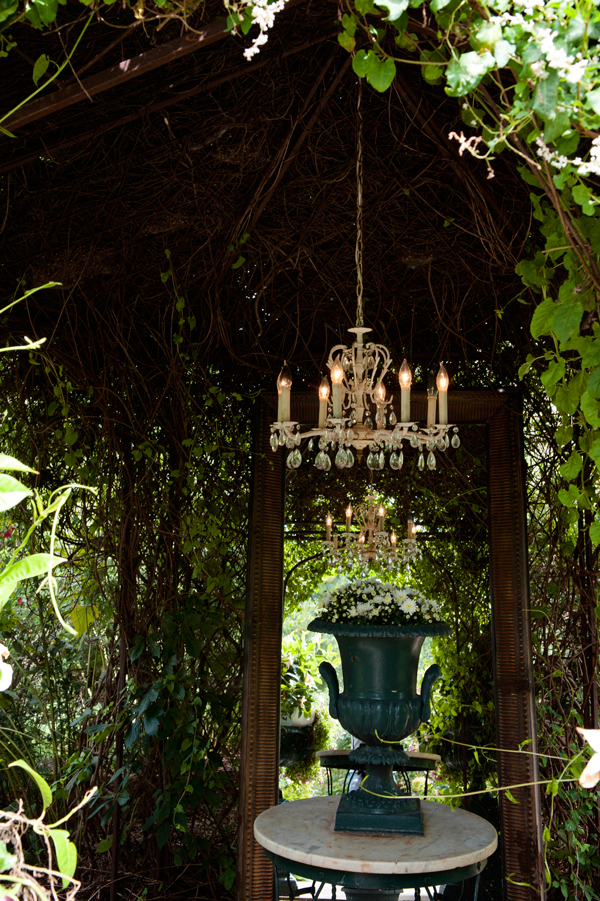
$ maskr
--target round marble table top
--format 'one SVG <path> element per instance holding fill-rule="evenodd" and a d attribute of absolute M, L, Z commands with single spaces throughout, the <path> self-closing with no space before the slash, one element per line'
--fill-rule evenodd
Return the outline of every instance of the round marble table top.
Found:
<path fill-rule="evenodd" d="M 420 874 L 444 871 L 477 863 L 489 857 L 497 847 L 497 831 L 483 818 L 458 808 L 453 809 L 441 803 L 421 801 L 424 835 L 380 835 L 334 832 L 334 822 L 340 796 L 325 796 L 281 804 L 265 811 L 255 819 L 254 832 L 256 840 L 267 850 L 288 860 L 320 868 L 370 874 Z"/>

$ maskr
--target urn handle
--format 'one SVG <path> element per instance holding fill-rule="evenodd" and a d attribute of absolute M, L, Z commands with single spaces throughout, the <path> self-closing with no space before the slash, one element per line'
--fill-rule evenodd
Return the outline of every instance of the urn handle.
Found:
<path fill-rule="evenodd" d="M 431 714 L 430 699 L 432 687 L 441 674 L 441 667 L 437 664 L 432 664 L 427 670 L 424 675 L 421 688 L 421 698 L 422 702 L 421 721 L 425 722 L 429 719 Z"/>
<path fill-rule="evenodd" d="M 324 660 L 319 667 L 319 671 L 329 690 L 329 713 L 333 718 L 338 719 L 338 710 L 339 684 L 337 674 L 332 664 Z"/>

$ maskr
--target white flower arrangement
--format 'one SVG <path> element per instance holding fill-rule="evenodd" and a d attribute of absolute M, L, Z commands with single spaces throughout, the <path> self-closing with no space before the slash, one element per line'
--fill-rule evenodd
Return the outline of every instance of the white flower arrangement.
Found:
<path fill-rule="evenodd" d="M 402 588 L 373 577 L 357 580 L 348 580 L 323 593 L 321 597 L 321 607 L 316 614 L 321 621 L 365 625 L 407 625 L 440 622 L 439 607 L 435 601 L 427 598 L 415 588 Z"/>

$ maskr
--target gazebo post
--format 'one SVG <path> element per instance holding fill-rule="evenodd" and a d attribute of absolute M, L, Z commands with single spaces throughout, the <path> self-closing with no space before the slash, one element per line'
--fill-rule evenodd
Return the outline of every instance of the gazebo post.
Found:
<path fill-rule="evenodd" d="M 253 449 L 248 554 L 248 575 L 244 643 L 244 669 L 240 774 L 240 792 L 236 889 L 238 901 L 267 901 L 273 897 L 273 867 L 252 835 L 254 821 L 260 813 L 278 803 L 281 663 L 281 649 L 283 614 L 283 524 L 285 497 L 284 480 L 284 453 L 273 453 L 269 443 L 269 423 L 275 418 L 276 408 L 271 406 L 267 397 L 256 403 L 253 433 Z"/>

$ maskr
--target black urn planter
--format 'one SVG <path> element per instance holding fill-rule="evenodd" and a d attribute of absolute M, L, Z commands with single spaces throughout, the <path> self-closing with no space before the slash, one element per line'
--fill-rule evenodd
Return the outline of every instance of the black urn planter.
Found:
<path fill-rule="evenodd" d="M 285 767 L 299 765 L 311 757 L 314 753 L 314 730 L 312 725 L 298 727 L 282 725 L 280 731 L 280 766 Z"/>
<path fill-rule="evenodd" d="M 409 764 L 409 759 L 399 743 L 418 729 L 421 723 L 429 718 L 431 688 L 442 671 L 436 663 L 425 672 L 420 694 L 417 693 L 417 675 L 420 653 L 425 638 L 448 636 L 452 630 L 444 623 L 399 626 L 332 623 L 315 618 L 307 627 L 312 631 L 333 634 L 338 642 L 345 688 L 340 692 L 337 675 L 332 665 L 326 662 L 321 664 L 320 673 L 328 686 L 330 698 L 329 712 L 349 732 L 364 743 L 350 753 L 350 761 L 366 766 L 366 776 L 360 789 L 342 795 L 336 817 L 335 830 L 372 833 L 424 834 L 419 800 L 405 797 L 393 778 L 393 764 Z"/>

